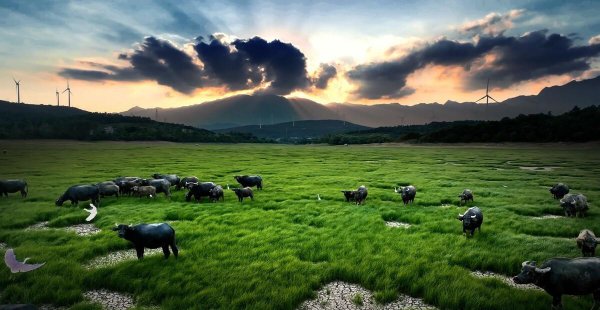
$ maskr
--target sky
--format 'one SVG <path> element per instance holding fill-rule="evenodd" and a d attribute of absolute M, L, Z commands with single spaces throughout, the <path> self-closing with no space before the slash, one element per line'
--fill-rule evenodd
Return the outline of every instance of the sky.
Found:
<path fill-rule="evenodd" d="M 349 103 L 362 104 L 395 103 L 410 105 L 425 102 L 474 101 L 484 95 L 486 83 L 490 78 L 490 93 L 498 102 L 519 95 L 536 94 L 545 87 L 600 76 L 600 1 L 340 1 L 120 1 L 0 0 L 0 99 L 16 102 L 16 90 L 13 78 L 20 81 L 21 102 L 56 105 L 56 91 L 60 92 L 60 105 L 67 103 L 67 80 L 72 91 L 71 105 L 90 111 L 119 112 L 135 106 L 169 108 L 195 104 L 239 94 L 269 94 L 306 98 L 322 103 Z"/>

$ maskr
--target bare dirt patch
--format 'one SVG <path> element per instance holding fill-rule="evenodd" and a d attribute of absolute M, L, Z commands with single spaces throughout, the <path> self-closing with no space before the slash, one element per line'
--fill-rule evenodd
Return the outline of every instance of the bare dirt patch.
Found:
<path fill-rule="evenodd" d="M 39 230 L 47 230 L 51 228 L 49 227 L 48 226 L 49 222 L 48 221 L 44 221 L 32 225 L 26 228 L 25 227 L 25 231 Z"/>
<path fill-rule="evenodd" d="M 399 298 L 394 302 L 382 305 L 376 303 L 371 292 L 358 285 L 340 281 L 336 281 L 328 284 L 318 291 L 316 299 L 308 300 L 301 304 L 299 310 L 331 310 L 335 309 L 354 310 L 354 309 L 367 310 L 375 309 L 380 310 L 406 310 L 410 309 L 421 310 L 432 310 L 437 308 L 426 304 L 420 299 L 401 294 Z"/>
<path fill-rule="evenodd" d="M 562 216 L 548 214 L 546 215 L 536 217 L 532 217 L 530 218 L 536 220 L 553 219 L 559 219 L 564 217 Z"/>
<path fill-rule="evenodd" d="M 129 249 L 131 250 L 126 250 L 109 253 L 108 255 L 97 257 L 84 264 L 84 268 L 88 269 L 101 268 L 113 266 L 125 261 L 130 260 L 137 260 L 137 255 L 135 249 Z M 162 248 L 156 249 L 146 249 L 144 253 L 144 257 L 162 254 Z"/>
<path fill-rule="evenodd" d="M 542 290 L 542 289 L 532 284 L 517 284 L 512 281 L 511 277 L 509 277 L 489 271 L 473 271 L 475 272 L 471 272 L 471 275 L 477 278 L 495 278 L 500 280 L 509 286 L 520 289 L 525 289 Z"/>
<path fill-rule="evenodd" d="M 85 298 L 93 302 L 101 305 L 103 309 L 108 310 L 120 310 L 132 308 L 135 306 L 135 302 L 132 296 L 125 294 L 117 292 L 105 290 L 95 290 L 89 291 L 83 294 Z"/>
<path fill-rule="evenodd" d="M 7 248 L 7 244 L 6 243 L 0 242 L 0 250 L 2 250 L 6 248 Z"/>
<path fill-rule="evenodd" d="M 101 230 L 93 224 L 80 224 L 71 226 L 65 228 L 65 230 L 75 232 L 77 235 L 82 236 L 88 236 L 96 234 L 101 232 Z"/>
<path fill-rule="evenodd" d="M 411 224 L 407 223 L 391 221 L 387 221 L 385 222 L 386 226 L 394 228 L 404 228 L 406 229 L 412 226 Z"/>
<path fill-rule="evenodd" d="M 532 171 L 547 172 L 552 171 L 561 167 L 551 166 L 520 166 L 519 168 L 523 170 Z"/>

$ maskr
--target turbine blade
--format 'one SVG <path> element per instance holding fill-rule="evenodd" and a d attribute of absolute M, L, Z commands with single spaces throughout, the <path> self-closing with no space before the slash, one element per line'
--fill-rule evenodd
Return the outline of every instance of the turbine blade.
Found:
<path fill-rule="evenodd" d="M 66 90 L 62 91 L 63 94 L 65 92 L 69 89 L 64 89 Z"/>
<path fill-rule="evenodd" d="M 476 103 L 481 100 L 486 98 L 487 94 L 486 96 L 484 96 L 474 102 Z"/>
<path fill-rule="evenodd" d="M 499 103 L 499 102 L 490 96 L 488 96 L 488 97 L 497 103 Z"/>
<path fill-rule="evenodd" d="M 489 83 L 490 79 L 488 78 L 487 82 L 486 91 L 486 96 L 488 94 L 489 90 Z"/>

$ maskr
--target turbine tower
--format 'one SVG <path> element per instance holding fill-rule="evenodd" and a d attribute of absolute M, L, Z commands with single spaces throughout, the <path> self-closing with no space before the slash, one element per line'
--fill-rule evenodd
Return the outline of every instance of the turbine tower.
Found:
<path fill-rule="evenodd" d="M 55 91 L 57 103 L 57 106 L 60 106 L 60 94 L 57 89 L 56 87 Z"/>
<path fill-rule="evenodd" d="M 13 76 L 13 81 L 15 82 L 17 94 L 17 103 L 20 103 L 20 81 L 22 80 L 17 81 Z"/>
<path fill-rule="evenodd" d="M 476 103 L 481 100 L 485 98 L 486 100 L 486 108 L 489 104 L 489 99 L 493 99 L 492 100 L 497 103 L 499 102 L 495 100 L 495 99 L 490 96 L 489 95 L 489 82 L 490 80 L 488 78 L 487 82 L 486 91 L 486 95 L 482 97 L 476 101 L 474 102 Z"/>
<path fill-rule="evenodd" d="M 68 104 L 69 108 L 71 106 L 70 103 L 70 97 L 72 93 L 70 89 L 69 83 L 67 80 L 67 88 L 61 93 L 68 92 Z"/>

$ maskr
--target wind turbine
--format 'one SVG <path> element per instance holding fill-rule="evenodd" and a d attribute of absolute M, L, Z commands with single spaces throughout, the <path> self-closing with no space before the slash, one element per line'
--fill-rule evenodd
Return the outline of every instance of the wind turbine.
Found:
<path fill-rule="evenodd" d="M 60 106 L 60 94 L 57 89 L 56 87 L 55 91 L 57 102 L 57 106 Z"/>
<path fill-rule="evenodd" d="M 485 98 L 486 100 L 486 108 L 489 104 L 489 99 L 493 99 L 492 100 L 497 103 L 499 102 L 495 100 L 495 99 L 490 96 L 489 95 L 489 82 L 490 80 L 488 78 L 487 82 L 486 91 L 486 95 L 482 97 L 476 101 L 474 102 L 476 103 L 481 100 Z"/>
<path fill-rule="evenodd" d="M 61 93 L 68 92 L 68 105 L 70 108 L 70 99 L 71 93 L 72 93 L 70 89 L 69 83 L 67 80 L 67 88 Z"/>
<path fill-rule="evenodd" d="M 17 94 L 17 103 L 20 103 L 20 81 L 22 80 L 17 81 L 13 76 L 13 81 L 15 82 Z"/>

